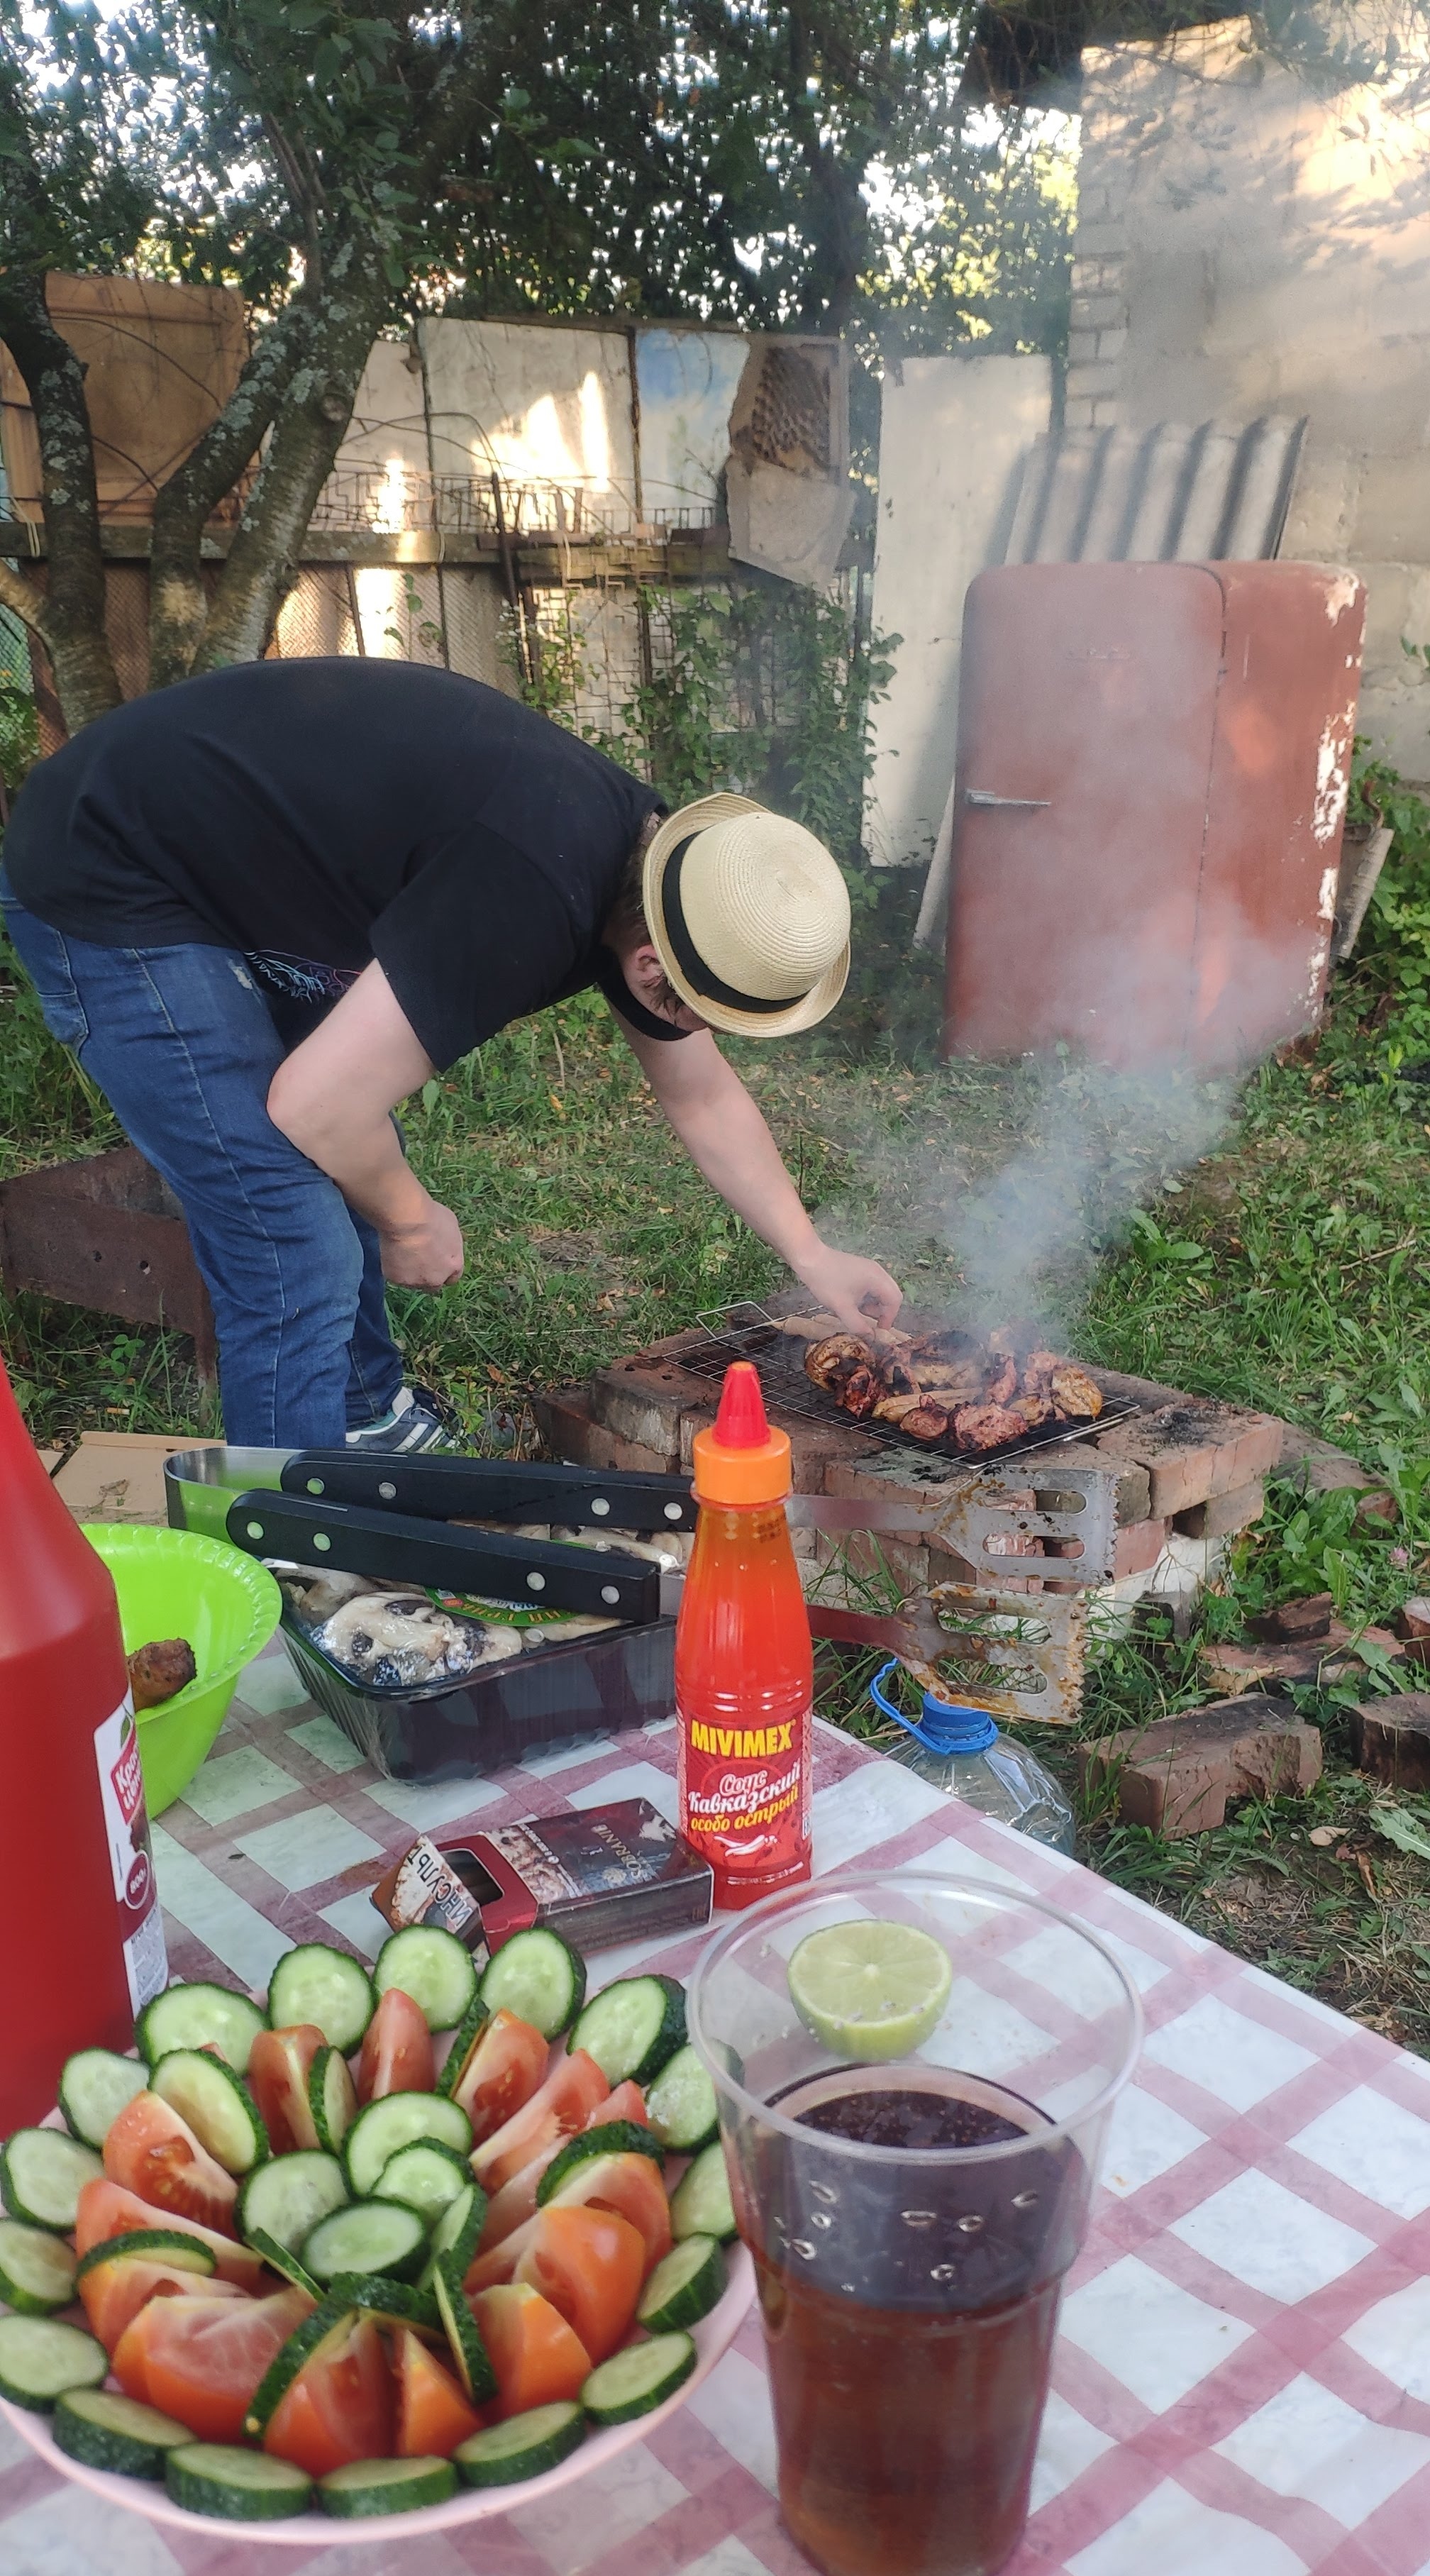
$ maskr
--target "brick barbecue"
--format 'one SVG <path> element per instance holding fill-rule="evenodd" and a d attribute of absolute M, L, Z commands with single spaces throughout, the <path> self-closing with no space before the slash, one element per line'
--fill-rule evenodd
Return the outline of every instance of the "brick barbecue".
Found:
<path fill-rule="evenodd" d="M 977 1695 L 999 1714 L 1067 1723 L 1076 1715 L 1092 1568 L 1078 1572 L 1066 1560 L 1083 1552 L 1056 1511 L 1070 1485 L 1107 1495 L 1114 1527 L 1110 1559 L 1094 1569 L 1102 1581 L 1146 1574 L 1173 1535 L 1211 1541 L 1250 1525 L 1261 1515 L 1265 1478 L 1280 1460 L 1284 1426 L 1275 1418 L 1088 1365 L 1103 1396 L 1107 1418 L 988 1464 L 926 1451 L 882 1426 L 878 1435 L 813 1403 L 781 1404 L 780 1387 L 789 1385 L 786 1336 L 778 1364 L 765 1372 L 768 1413 L 791 1439 L 795 1491 L 856 1502 L 928 1501 L 931 1489 L 983 1493 L 1008 1515 L 1008 1535 L 984 1550 L 1010 1560 L 1006 1576 L 935 1545 L 797 1533 L 815 1631 L 982 1669 Z M 714 1419 L 719 1392 L 708 1327 L 700 1324 L 532 1401 L 537 1423 L 553 1455 L 593 1467 L 671 1471 L 691 1465 L 693 1436 Z M 893 1572 L 906 1594 L 895 1615 L 872 1617 L 858 1577 L 875 1563 Z M 769 1302 L 770 1316 L 798 1312 L 797 1294 Z M 761 1362 L 760 1336 L 727 1345 Z M 915 1315 L 900 1318 L 915 1333 L 934 1326 Z"/>

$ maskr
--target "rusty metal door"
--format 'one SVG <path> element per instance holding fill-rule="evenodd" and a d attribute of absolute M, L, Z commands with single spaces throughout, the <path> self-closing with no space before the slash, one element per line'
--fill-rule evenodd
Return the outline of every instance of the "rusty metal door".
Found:
<path fill-rule="evenodd" d="M 966 601 L 948 946 L 945 1052 L 999 1058 L 1068 1043 L 1116 1066 L 1188 1061 L 1207 1067 L 1244 1061 L 1314 1020 L 1321 996 L 1360 643 L 1361 594 L 1349 577 L 1311 566 L 1120 563 L 1007 566 L 978 576 Z"/>

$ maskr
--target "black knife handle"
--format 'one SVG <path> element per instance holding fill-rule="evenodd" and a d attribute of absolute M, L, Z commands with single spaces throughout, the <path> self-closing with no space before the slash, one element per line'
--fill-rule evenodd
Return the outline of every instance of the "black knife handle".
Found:
<path fill-rule="evenodd" d="M 537 1462 L 526 1464 L 434 1453 L 406 1457 L 394 1454 L 312 1449 L 295 1452 L 282 1467 L 283 1491 L 433 1519 L 473 1518 L 518 1520 L 652 1532 L 694 1529 L 696 1512 L 689 1476 L 590 1470 L 569 1465 Z"/>
<path fill-rule="evenodd" d="M 660 1569 L 650 1561 L 616 1551 L 524 1540 L 483 1531 L 441 1527 L 428 1520 L 255 1488 L 236 1496 L 225 1521 L 230 1541 L 249 1554 L 495 1599 L 646 1624 L 660 1616 Z"/>

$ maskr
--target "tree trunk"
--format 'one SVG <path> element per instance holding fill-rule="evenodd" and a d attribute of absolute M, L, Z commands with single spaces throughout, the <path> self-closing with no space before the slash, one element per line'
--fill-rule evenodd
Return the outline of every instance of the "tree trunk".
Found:
<path fill-rule="evenodd" d="M 322 305 L 315 308 L 303 356 L 277 411 L 269 449 L 243 513 L 192 666 L 195 673 L 261 657 L 266 648 L 277 612 L 296 570 L 311 515 L 345 432 L 369 351 L 392 302 L 392 291 L 370 251 L 363 267 L 350 244 L 329 264 Z"/>
<path fill-rule="evenodd" d="M 105 629 L 105 587 L 92 441 L 81 363 L 51 321 L 44 299 L 43 280 L 19 269 L 0 278 L 0 332 L 27 386 L 33 407 L 42 463 L 42 497 L 47 540 L 48 575 L 42 613 L 43 632 L 66 725 L 72 733 L 123 700 Z"/>
<path fill-rule="evenodd" d="M 151 550 L 149 608 L 150 688 L 162 687 L 188 675 L 204 635 L 210 607 L 201 554 L 203 531 L 215 508 L 249 464 L 271 424 L 299 350 L 311 327 L 311 308 L 295 303 L 262 333 L 226 406 L 156 497 Z"/>

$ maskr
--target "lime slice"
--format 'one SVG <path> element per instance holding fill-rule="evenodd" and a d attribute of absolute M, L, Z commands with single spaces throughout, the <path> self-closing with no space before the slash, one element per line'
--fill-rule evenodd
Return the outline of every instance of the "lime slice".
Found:
<path fill-rule="evenodd" d="M 932 1935 L 903 1923 L 855 1919 L 808 1935 L 793 1952 L 787 1969 L 790 1997 L 804 2025 L 834 2055 L 863 2062 L 892 2060 L 910 2054 L 927 2040 L 939 2023 L 952 1987 L 952 1965 L 942 1945 Z"/>

